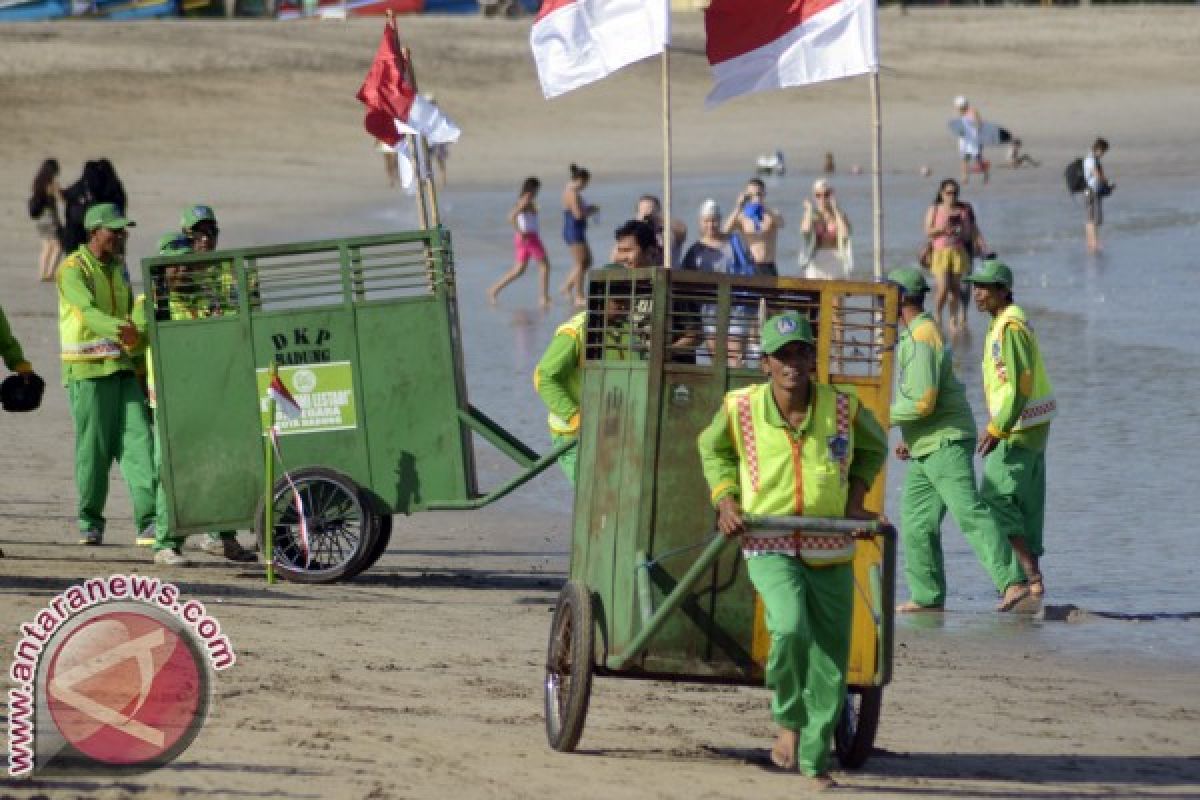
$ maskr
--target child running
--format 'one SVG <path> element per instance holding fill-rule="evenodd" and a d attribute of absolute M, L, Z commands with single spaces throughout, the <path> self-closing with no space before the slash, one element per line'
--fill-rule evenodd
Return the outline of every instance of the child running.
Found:
<path fill-rule="evenodd" d="M 524 181 L 517 201 L 511 210 L 508 219 L 514 230 L 514 266 L 488 290 L 488 302 L 495 305 L 499 292 L 522 275 L 531 259 L 538 263 L 540 274 L 540 306 L 546 309 L 551 303 L 548 288 L 550 267 L 543 243 L 540 238 L 536 197 L 540 188 L 540 180 L 535 177 L 529 177 Z"/>

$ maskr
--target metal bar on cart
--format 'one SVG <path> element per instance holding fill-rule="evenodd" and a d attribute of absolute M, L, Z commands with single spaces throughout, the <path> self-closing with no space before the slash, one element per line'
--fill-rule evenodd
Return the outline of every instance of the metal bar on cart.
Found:
<path fill-rule="evenodd" d="M 422 510 L 475 510 L 488 505 L 506 496 L 542 472 L 557 461 L 562 454 L 577 446 L 579 440 L 570 440 L 557 446 L 539 459 L 525 471 L 497 489 L 489 493 L 464 502 L 456 503 L 442 503 L 425 506 Z"/>
<path fill-rule="evenodd" d="M 468 402 L 466 410 L 460 409 L 458 415 L 465 424 L 510 458 L 526 469 L 532 466 L 540 459 L 539 455 Z"/>
<path fill-rule="evenodd" d="M 679 581 L 657 610 L 647 619 L 649 600 L 648 578 L 644 586 L 638 585 L 639 600 L 647 604 L 642 611 L 643 625 L 638 634 L 623 653 L 608 656 L 604 664 L 607 669 L 620 671 L 630 664 L 658 633 L 669 616 L 690 596 L 693 584 L 710 568 L 734 537 L 719 536 L 712 541 Z M 859 533 L 877 534 L 886 529 L 881 523 L 874 521 L 796 516 L 747 516 L 743 518 L 748 530 L 802 530 L 813 533 Z"/>

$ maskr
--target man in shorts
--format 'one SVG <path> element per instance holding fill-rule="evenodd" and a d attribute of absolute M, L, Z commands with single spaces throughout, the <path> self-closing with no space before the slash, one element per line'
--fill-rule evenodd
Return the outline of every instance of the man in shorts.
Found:
<path fill-rule="evenodd" d="M 1085 192 L 1086 215 L 1085 231 L 1088 251 L 1092 253 L 1100 252 L 1098 229 L 1103 224 L 1103 198 L 1110 195 L 1115 185 L 1108 182 L 1100 160 L 1107 152 L 1109 145 L 1105 138 L 1097 138 L 1088 154 L 1083 160 L 1084 178 L 1087 184 Z"/>

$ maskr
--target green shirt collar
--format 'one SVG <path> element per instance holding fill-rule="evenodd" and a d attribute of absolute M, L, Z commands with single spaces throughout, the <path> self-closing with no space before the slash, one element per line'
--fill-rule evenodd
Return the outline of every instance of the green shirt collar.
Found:
<path fill-rule="evenodd" d="M 764 405 L 764 417 L 767 422 L 775 427 L 794 430 L 798 433 L 805 433 L 809 428 L 812 416 L 812 407 L 816 397 L 817 385 L 814 380 L 810 385 L 809 410 L 800 426 L 793 429 L 777 406 L 769 380 L 764 386 L 761 401 Z"/>
<path fill-rule="evenodd" d="M 933 319 L 930 313 L 926 311 L 923 311 L 913 319 L 911 323 L 905 324 L 901 320 L 900 324 L 899 339 L 911 338 L 912 332 L 924 322 L 928 321 L 932 323 Z"/>

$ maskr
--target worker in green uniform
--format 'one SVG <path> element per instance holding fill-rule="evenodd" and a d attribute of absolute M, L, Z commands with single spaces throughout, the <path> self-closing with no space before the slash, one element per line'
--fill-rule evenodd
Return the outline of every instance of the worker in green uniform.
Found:
<path fill-rule="evenodd" d="M 13 334 L 11 328 L 2 308 L 0 308 L 0 355 L 5 365 L 10 371 L 19 375 L 33 375 L 34 371 L 31 364 L 25 357 L 22 347 Z"/>
<path fill-rule="evenodd" d="M 214 280 L 207 265 L 172 265 L 163 270 L 160 291 L 155 297 L 155 312 L 161 318 L 176 320 L 207 318 L 221 313 L 221 306 L 215 298 Z M 154 425 L 154 463 L 156 479 L 156 518 L 153 539 L 139 539 L 137 544 L 154 547 L 156 561 L 175 566 L 185 566 L 189 563 L 182 551 L 186 537 L 173 532 L 170 526 L 166 493 L 161 478 L 161 433 L 155 418 Z M 236 537 L 236 530 L 208 534 L 200 549 L 212 555 L 219 555 L 236 562 L 255 561 L 254 553 L 242 547 Z M 193 253 L 192 242 L 183 234 L 167 234 L 159 239 L 159 256 L 178 256 Z M 157 408 L 157 400 L 152 355 L 148 348 L 146 355 L 146 389 L 151 409 Z M 144 332 L 146 324 L 146 297 L 142 295 L 136 299 L 133 321 Z M 223 313 L 232 313 L 228 308 Z"/>
<path fill-rule="evenodd" d="M 973 298 L 978 309 L 992 315 L 984 347 L 982 368 L 984 391 L 989 413 L 989 423 L 978 444 L 978 452 L 986 457 L 981 492 L 1007 536 L 1029 580 L 1030 593 L 1039 598 L 1044 595 L 1044 584 L 1039 561 L 1044 552 L 1043 539 L 1045 499 L 1045 454 L 1050 422 L 1057 413 L 1057 402 L 1040 353 L 1038 341 L 1024 311 L 1013 303 L 1013 276 L 1009 266 L 990 258 L 974 274 L 964 279 L 972 285 Z"/>
<path fill-rule="evenodd" d="M 1007 537 L 997 528 L 996 519 L 978 493 L 973 458 L 976 438 L 974 418 L 963 386 L 953 372 L 951 348 L 945 344 L 936 321 L 923 309 L 929 287 L 919 268 L 894 269 L 886 279 L 899 288 L 900 333 L 895 357 L 899 373 L 897 392 L 889 413 L 891 424 L 900 427 L 902 441 L 895 450 L 898 458 L 909 462 L 902 495 L 901 530 L 910 600 L 897 606 L 897 612 L 941 611 L 945 606 L 946 584 L 940 527 L 948 509 L 1002 598 L 996 610 L 1011 611 L 1030 591 Z"/>
<path fill-rule="evenodd" d="M 724 535 L 741 535 L 748 575 L 762 599 L 771 642 L 766 667 L 766 685 L 773 690 L 772 715 L 781 729 L 769 756 L 777 767 L 800 769 L 819 789 L 835 785 L 828 773 L 832 737 L 844 703 L 852 624 L 854 539 L 849 536 L 803 533 L 756 535 L 747 532 L 743 515 L 799 515 L 874 520 L 879 516 L 864 508 L 864 498 L 887 458 L 887 438 L 875 418 L 853 395 L 814 381 L 816 350 L 809 319 L 791 310 L 768 319 L 760 332 L 766 382 L 727 393 L 710 426 L 697 439 L 704 472 L 718 515 L 718 527 Z"/>
<path fill-rule="evenodd" d="M 101 545 L 106 527 L 104 514 L 111 463 L 117 461 L 130 492 L 137 529 L 145 537 L 153 528 L 155 513 L 152 439 L 144 394 L 136 377 L 134 361 L 146 344 L 130 318 L 133 296 L 124 275 L 123 258 L 127 229 L 135 223 L 123 217 L 112 203 L 92 205 L 84 215 L 88 241 L 64 259 L 57 273 L 60 341 L 64 375 L 75 431 L 75 474 L 79 500 L 80 544 Z"/>
<path fill-rule="evenodd" d="M 550 344 L 537 365 L 533 378 L 535 388 L 548 410 L 548 426 L 555 446 L 577 439 L 579 433 L 582 368 L 585 354 L 584 335 L 588 311 L 582 311 L 575 315 L 557 328 Z M 629 220 L 615 232 L 614 266 L 633 268 L 652 266 L 657 242 L 653 228 L 641 220 Z M 621 306 L 621 301 L 610 298 L 605 335 L 611 337 L 630 309 Z M 576 483 L 578 464 L 578 446 L 569 450 L 560 457 L 559 463 L 573 487 Z M 605 357 L 623 354 L 630 350 L 614 340 L 605 349 Z"/>

